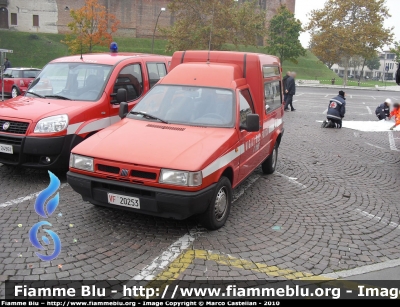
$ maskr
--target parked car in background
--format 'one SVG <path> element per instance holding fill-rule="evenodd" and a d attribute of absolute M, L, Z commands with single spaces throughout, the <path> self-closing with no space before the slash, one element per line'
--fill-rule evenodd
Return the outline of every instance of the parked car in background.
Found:
<path fill-rule="evenodd" d="M 3 74 L 4 82 L 4 95 L 10 96 L 14 98 L 25 93 L 29 86 L 32 81 L 37 77 L 41 70 L 37 68 L 24 68 L 20 67 L 18 68 L 9 68 L 5 70 Z M 0 94 L 2 89 L 3 80 L 0 80 Z"/>

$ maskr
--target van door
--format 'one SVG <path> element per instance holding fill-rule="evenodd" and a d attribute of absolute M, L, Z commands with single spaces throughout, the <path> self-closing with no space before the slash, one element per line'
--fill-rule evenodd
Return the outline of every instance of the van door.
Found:
<path fill-rule="evenodd" d="M 119 104 L 116 99 L 116 96 L 118 89 L 123 88 L 127 91 L 127 95 L 128 109 L 131 110 L 133 106 L 137 103 L 139 98 L 144 94 L 143 85 L 143 80 L 142 67 L 140 63 L 132 63 L 122 68 L 119 73 L 117 77 L 114 81 L 113 93 L 111 95 L 110 106 L 110 110 L 111 124 L 112 124 L 120 120 L 118 116 L 119 112 Z"/>
<path fill-rule="evenodd" d="M 258 152 L 260 145 L 261 136 L 260 132 L 248 132 L 245 130 L 240 130 L 240 144 L 243 145 L 243 152 L 240 157 L 239 181 L 241 181 L 247 177 L 257 166 Z M 254 114 L 255 110 L 254 105 L 249 89 L 246 89 L 238 91 L 239 107 L 239 116 L 240 126 L 245 126 L 247 114 Z"/>
<path fill-rule="evenodd" d="M 147 62 L 146 65 L 148 74 L 149 84 L 149 89 L 151 89 L 159 80 L 165 76 L 166 76 L 167 72 L 166 66 L 164 62 Z"/>

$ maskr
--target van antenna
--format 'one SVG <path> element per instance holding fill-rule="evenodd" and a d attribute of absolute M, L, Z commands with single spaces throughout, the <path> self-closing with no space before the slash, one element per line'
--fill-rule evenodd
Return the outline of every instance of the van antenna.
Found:
<path fill-rule="evenodd" d="M 210 63 L 210 56 L 211 44 L 212 38 L 213 24 L 214 20 L 215 6 L 215 2 L 213 2 L 213 7 L 212 20 L 210 32 L 209 45 L 208 52 L 208 56 L 207 63 Z"/>

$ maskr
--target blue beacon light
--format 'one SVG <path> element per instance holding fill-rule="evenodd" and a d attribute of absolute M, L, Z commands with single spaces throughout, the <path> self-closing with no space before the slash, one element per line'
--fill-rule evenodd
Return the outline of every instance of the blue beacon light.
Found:
<path fill-rule="evenodd" d="M 110 45 L 110 52 L 113 53 L 117 53 L 118 51 L 118 46 L 116 42 L 112 42 Z"/>

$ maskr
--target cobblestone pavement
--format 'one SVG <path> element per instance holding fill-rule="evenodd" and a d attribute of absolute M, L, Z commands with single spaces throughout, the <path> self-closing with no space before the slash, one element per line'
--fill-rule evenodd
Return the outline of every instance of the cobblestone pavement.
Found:
<path fill-rule="evenodd" d="M 32 225 L 40 220 L 33 207 L 36 193 L 48 186 L 49 178 L 47 172 L 0 166 L 0 281 L 11 280 L 93 279 L 97 280 L 112 279 L 125 280 L 145 278 L 222 279 L 262 279 L 279 277 L 292 279 L 333 272 L 400 258 L 400 210 L 399 206 L 400 192 L 400 132 L 392 132 L 392 141 L 388 132 L 363 132 L 347 129 L 321 129 L 318 120 L 323 120 L 329 97 L 336 93 L 332 90 L 301 88 L 293 103 L 297 111 L 285 113 L 285 132 L 279 152 L 279 160 L 276 174 L 265 176 L 259 168 L 241 187 L 235 190 L 236 197 L 230 217 L 225 227 L 217 231 L 209 232 L 199 227 L 195 218 L 184 221 L 156 218 L 122 211 L 96 207 L 84 201 L 66 184 L 60 190 L 60 205 L 49 220 L 62 242 L 62 252 L 56 260 L 49 262 L 40 261 L 35 254 L 36 249 L 29 243 L 28 233 Z M 376 120 L 371 111 L 388 96 L 395 101 L 400 101 L 400 93 L 374 93 L 358 91 L 348 92 L 347 120 Z M 59 174 L 62 183 L 66 182 L 65 175 Z"/>

